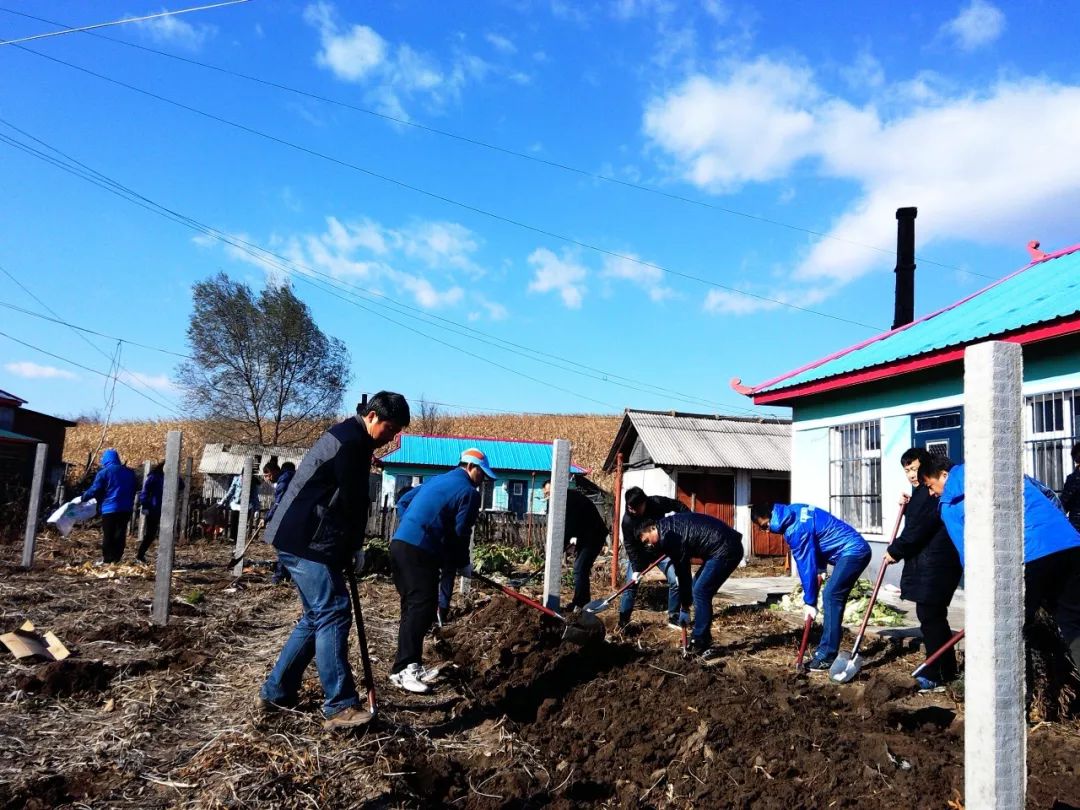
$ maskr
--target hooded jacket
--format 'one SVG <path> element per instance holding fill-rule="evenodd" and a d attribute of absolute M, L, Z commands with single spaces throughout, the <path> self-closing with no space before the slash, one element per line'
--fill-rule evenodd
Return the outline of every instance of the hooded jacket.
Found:
<path fill-rule="evenodd" d="M 274 493 L 272 502 L 266 516 L 266 521 L 269 522 L 288 489 L 295 475 L 295 470 L 290 467 L 281 469 L 277 479 L 274 483 Z"/>
<path fill-rule="evenodd" d="M 136 484 L 135 474 L 131 469 L 123 465 L 116 450 L 109 448 L 102 454 L 102 465 L 90 486 L 81 497 L 82 502 L 93 498 L 98 500 L 100 514 L 129 513 L 133 510 Z"/>
<path fill-rule="evenodd" d="M 835 564 L 841 557 L 870 554 L 869 545 L 859 532 L 849 525 L 828 512 L 806 504 L 775 504 L 769 526 L 771 532 L 782 533 L 791 550 L 804 591 L 804 602 L 808 605 L 816 605 L 819 585 L 818 572 L 828 564 Z"/>
<path fill-rule="evenodd" d="M 716 559 L 730 560 L 743 557 L 742 535 L 723 521 L 705 514 L 688 512 L 666 516 L 657 521 L 658 533 L 658 542 L 649 552 L 653 559 L 662 554 L 668 557 L 674 565 L 679 585 L 679 594 L 684 608 L 689 606 L 693 598 L 693 581 L 691 577 L 691 563 L 695 557 L 703 560 Z"/>
<path fill-rule="evenodd" d="M 1034 480 L 1025 475 L 1023 486 L 1024 514 L 1024 560 L 1025 564 L 1069 548 L 1080 547 L 1080 535 L 1067 518 L 1041 491 Z M 965 465 L 957 465 L 950 470 L 940 499 L 940 514 L 962 563 L 964 558 L 965 504 Z"/>
<path fill-rule="evenodd" d="M 265 539 L 280 551 L 335 567 L 343 566 L 363 544 L 370 505 L 370 468 L 375 445 L 361 419 L 353 416 L 335 425 L 322 435 L 305 455 L 266 529 Z"/>
<path fill-rule="evenodd" d="M 242 496 L 243 475 L 235 475 L 232 480 L 228 489 L 220 504 L 233 511 L 240 512 L 240 500 Z M 249 511 L 259 511 L 261 507 L 258 495 L 260 484 L 259 479 L 253 479 L 249 496 Z"/>
<path fill-rule="evenodd" d="M 143 486 L 139 494 L 139 503 L 145 513 L 160 514 L 162 506 L 164 475 L 160 469 L 153 467 L 144 481 Z"/>
<path fill-rule="evenodd" d="M 631 565 L 635 571 L 642 571 L 656 557 L 640 540 L 637 535 L 637 527 L 646 520 L 658 521 L 669 513 L 682 514 L 690 511 L 686 505 L 677 500 L 663 496 L 647 496 L 644 512 L 641 516 L 632 515 L 629 511 L 625 511 L 621 521 L 621 546 L 625 549 Z"/>
<path fill-rule="evenodd" d="M 423 485 L 412 490 L 399 503 L 400 522 L 392 539 L 413 545 L 443 560 L 462 566 L 468 563 L 471 533 L 479 513 L 481 497 L 465 469 L 460 467 L 425 481 Z"/>

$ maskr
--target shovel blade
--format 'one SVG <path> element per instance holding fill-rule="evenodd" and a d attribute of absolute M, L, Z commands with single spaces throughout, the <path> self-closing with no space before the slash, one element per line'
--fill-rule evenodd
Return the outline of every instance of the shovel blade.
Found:
<path fill-rule="evenodd" d="M 604 611 L 611 603 L 611 597 L 607 598 L 599 599 L 589 602 L 583 609 L 583 613 L 595 614 Z"/>
<path fill-rule="evenodd" d="M 582 646 L 602 642 L 605 637 L 605 626 L 595 616 L 590 613 L 583 611 L 574 619 L 567 622 L 562 636 L 563 640 Z"/>
<path fill-rule="evenodd" d="M 841 683 L 847 683 L 854 679 L 858 674 L 862 667 L 863 661 L 862 657 L 856 654 L 854 657 L 841 653 L 836 659 L 830 669 L 830 677 L 834 682 Z"/>

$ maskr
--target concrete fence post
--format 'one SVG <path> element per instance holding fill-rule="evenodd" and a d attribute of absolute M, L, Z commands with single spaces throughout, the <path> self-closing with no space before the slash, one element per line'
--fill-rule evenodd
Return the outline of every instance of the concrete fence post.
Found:
<path fill-rule="evenodd" d="M 151 613 L 152 622 L 159 625 L 164 625 L 168 623 L 171 594 L 171 578 L 173 569 L 177 519 L 179 508 L 179 476 L 182 435 L 181 431 L 169 431 L 167 435 L 165 459 L 162 504 L 156 562 L 154 596 Z"/>
<path fill-rule="evenodd" d="M 1025 659 L 1024 636 L 1024 535 L 1022 436 L 1019 416 L 1022 412 L 1022 353 L 1020 345 L 1002 342 L 989 342 L 966 348 L 964 377 L 965 524 L 966 660 L 965 693 L 965 806 L 982 810 L 1022 810 L 1025 806 L 1026 782 Z"/>
<path fill-rule="evenodd" d="M 48 449 L 48 445 L 44 443 L 38 443 L 36 448 L 32 482 L 28 507 L 21 566 L 27 570 L 32 567 L 44 484 L 45 468 Z"/>
<path fill-rule="evenodd" d="M 546 547 L 543 598 L 543 604 L 554 610 L 560 610 L 562 566 L 566 511 L 567 490 L 569 482 L 569 471 L 571 447 L 569 441 L 564 439 L 556 439 L 553 443 L 550 499 L 548 509 L 546 532 Z"/>
<path fill-rule="evenodd" d="M 252 486 L 252 472 L 254 465 L 254 456 L 244 456 L 243 467 L 241 473 L 243 477 L 241 490 L 239 520 L 234 556 L 239 558 L 233 569 L 233 575 L 239 577 L 243 574 L 244 559 L 242 555 L 245 551 L 249 529 L 249 506 Z"/>
<path fill-rule="evenodd" d="M 192 481 L 193 461 L 192 457 L 188 456 L 186 460 L 184 478 L 184 485 L 180 515 L 177 533 L 177 542 L 189 536 L 188 523 Z"/>

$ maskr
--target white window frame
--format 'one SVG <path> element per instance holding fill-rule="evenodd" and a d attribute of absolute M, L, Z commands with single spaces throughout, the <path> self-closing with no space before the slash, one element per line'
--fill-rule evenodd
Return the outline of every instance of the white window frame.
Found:
<path fill-rule="evenodd" d="M 1080 409 L 1080 387 L 1024 396 L 1024 458 L 1025 472 L 1060 493 L 1065 478 L 1073 469 L 1071 449 L 1080 434 L 1080 419 L 1077 414 Z M 1048 403 L 1060 403 L 1062 414 L 1061 425 L 1053 424 L 1047 429 L 1046 420 L 1037 418 L 1038 411 L 1045 410 Z"/>
<path fill-rule="evenodd" d="M 861 532 L 881 534 L 882 530 L 881 441 L 881 419 L 863 421 L 829 427 L 829 490 L 830 512 Z"/>

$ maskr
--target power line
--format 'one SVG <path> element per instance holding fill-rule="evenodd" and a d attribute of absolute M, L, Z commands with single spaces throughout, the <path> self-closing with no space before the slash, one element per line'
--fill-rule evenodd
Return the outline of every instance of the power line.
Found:
<path fill-rule="evenodd" d="M 455 199 L 317 150 L 262 131 L 83 67 L 20 45 L 15 45 L 20 50 L 176 107 L 255 136 L 409 191 L 517 228 L 598 253 L 738 295 L 879 332 L 883 328 L 833 314 L 801 306 L 779 299 L 743 290 L 692 274 L 676 270 L 630 255 L 611 250 Z"/>
<path fill-rule="evenodd" d="M 537 379 L 524 374 L 517 369 L 512 369 L 440 340 L 389 317 L 383 313 L 341 296 L 334 291 L 326 290 L 324 283 L 353 296 L 360 297 L 345 287 L 355 287 L 365 293 L 371 293 L 363 288 L 342 282 L 331 276 L 242 239 L 224 233 L 154 201 L 123 185 L 8 122 L 0 117 L 0 122 L 62 156 L 94 176 L 90 176 L 54 158 L 0 133 L 0 140 L 85 180 L 101 187 L 132 203 L 238 249 L 260 262 L 292 275 L 299 270 L 301 279 L 347 302 L 420 335 L 534 381 Z M 600 380 L 641 392 L 652 393 L 655 387 L 647 383 L 633 384 L 639 382 L 628 378 L 623 378 L 594 368 L 602 376 L 584 375 L 591 378 Z M 729 407 L 703 398 L 686 396 L 673 391 L 667 391 L 668 396 L 696 406 L 712 406 Z M 470 335 L 465 336 L 516 354 L 522 353 Z M 414 311 L 421 311 L 380 294 L 380 298 Z M 584 372 L 559 366 L 553 366 L 560 370 L 580 374 Z M 598 400 L 591 400 L 608 407 L 616 407 L 611 404 Z M 407 317 L 420 320 L 407 312 L 398 313 Z M 564 362 L 574 363 L 554 355 L 547 355 Z M 455 322 L 440 317 L 439 320 L 458 326 Z M 421 321 L 426 324 L 447 329 L 439 324 Z M 304 277 L 308 274 L 316 276 L 320 281 Z M 747 409 L 739 409 L 757 416 L 757 412 Z M 578 396 L 584 396 L 567 389 L 560 389 Z M 629 380 L 630 384 L 620 383 L 618 379 Z M 546 362 L 532 357 L 527 357 L 535 362 Z M 528 352 L 540 353 L 524 346 Z M 367 298 L 359 298 L 366 303 L 371 303 Z"/>
<path fill-rule="evenodd" d="M 214 4 L 156 13 L 139 17 L 128 17 L 117 20 L 78 27 L 72 27 L 62 30 L 37 34 L 20 38 L 0 41 L 0 46 L 53 37 L 76 32 L 87 32 L 106 27 L 142 22 L 189 13 L 249 2 L 251 0 L 227 0 Z M 40 20 L 52 24 L 57 24 L 44 20 Z M 30 15 L 19 14 L 22 16 L 30 17 Z"/>
<path fill-rule="evenodd" d="M 247 81 L 346 109 L 396 124 L 443 137 L 594 180 L 635 190 L 671 200 L 786 229 L 823 239 L 859 247 L 890 256 L 895 255 L 893 250 L 721 205 L 643 184 L 584 169 L 564 162 L 541 157 L 469 136 L 435 127 L 278 82 L 176 54 L 101 34 L 88 34 L 121 45 L 196 66 Z M 949 269 L 988 279 L 995 277 L 965 268 L 917 256 L 917 263 Z M 0 11 L 58 26 L 65 24 L 0 6 Z"/>

